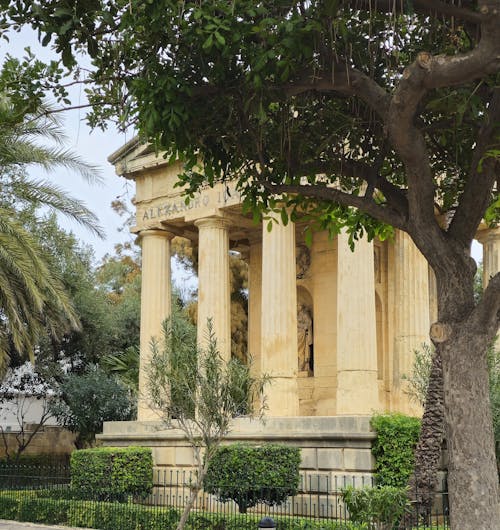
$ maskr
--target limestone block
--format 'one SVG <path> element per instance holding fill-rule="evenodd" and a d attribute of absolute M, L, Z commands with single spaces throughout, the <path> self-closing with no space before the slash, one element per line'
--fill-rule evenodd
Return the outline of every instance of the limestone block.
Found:
<path fill-rule="evenodd" d="M 343 449 L 333 449 L 327 448 L 323 449 L 319 448 L 318 451 L 318 469 L 344 469 Z"/>
<path fill-rule="evenodd" d="M 303 469 L 316 469 L 318 466 L 317 450 L 314 448 L 303 448 L 301 451 L 301 463 L 300 467 Z"/>
<path fill-rule="evenodd" d="M 355 449 L 346 448 L 344 451 L 344 464 L 346 470 L 359 471 L 370 471 L 374 469 L 375 462 L 370 450 L 368 449 Z"/>
<path fill-rule="evenodd" d="M 156 466 L 174 465 L 175 460 L 175 451 L 173 447 L 152 447 L 153 461 Z"/>
<path fill-rule="evenodd" d="M 187 447 L 176 447 L 175 450 L 175 465 L 180 466 L 190 466 L 194 465 L 193 452 L 191 448 Z"/>

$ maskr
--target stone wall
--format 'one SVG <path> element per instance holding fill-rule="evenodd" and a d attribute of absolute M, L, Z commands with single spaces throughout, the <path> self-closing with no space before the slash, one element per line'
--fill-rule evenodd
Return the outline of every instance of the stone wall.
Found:
<path fill-rule="evenodd" d="M 50 454 L 54 456 L 65 454 L 70 454 L 75 448 L 75 443 L 76 435 L 58 426 L 46 426 L 41 428 L 24 451 L 22 455 L 27 455 Z M 5 442 L 2 436 L 0 439 L 0 458 L 4 457 L 6 453 L 5 446 L 6 441 L 8 448 L 11 453 L 17 448 L 16 436 L 17 432 L 4 432 Z M 28 424 L 25 427 L 28 435 L 30 430 L 35 427 Z"/>

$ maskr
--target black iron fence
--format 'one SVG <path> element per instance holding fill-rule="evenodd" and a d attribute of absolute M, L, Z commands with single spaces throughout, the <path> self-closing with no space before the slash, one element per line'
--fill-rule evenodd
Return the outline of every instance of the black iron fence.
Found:
<path fill-rule="evenodd" d="M 112 494 L 104 490 L 77 490 L 72 487 L 69 467 L 66 462 L 55 465 L 19 465 L 2 463 L 0 467 L 0 519 L 6 519 L 109 530 L 174 530 L 192 491 L 193 476 L 187 471 L 164 469 L 154 470 L 152 493 L 145 498 Z M 315 472 L 303 475 L 297 493 L 276 504 L 280 496 L 268 489 L 259 489 L 251 485 L 223 485 L 224 499 L 233 499 L 222 502 L 220 496 L 202 491 L 198 494 L 186 528 L 190 530 L 245 530 L 256 529 L 262 517 L 267 516 L 276 520 L 278 530 L 356 530 L 364 528 L 383 529 L 421 529 L 430 528 L 444 530 L 448 528 L 447 492 L 437 493 L 432 512 L 425 520 L 408 517 L 394 525 L 357 525 L 351 522 L 341 494 L 343 488 L 350 486 L 361 488 L 374 486 L 371 476 L 339 475 Z"/>

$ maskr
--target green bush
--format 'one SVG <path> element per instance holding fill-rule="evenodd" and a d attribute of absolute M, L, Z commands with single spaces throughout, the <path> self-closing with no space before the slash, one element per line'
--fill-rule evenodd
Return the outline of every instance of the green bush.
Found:
<path fill-rule="evenodd" d="M 260 503 L 271 505 L 279 504 L 285 501 L 287 497 L 296 494 L 299 482 L 300 449 L 283 445 L 273 444 L 267 444 L 259 447 L 242 444 L 235 444 L 227 446 L 220 447 L 210 462 L 204 484 L 204 491 L 216 495 L 220 501 L 225 502 L 232 500 L 237 503 L 241 513 L 245 513 L 248 508 Z"/>
<path fill-rule="evenodd" d="M 121 421 L 131 419 L 134 413 L 134 401 L 128 388 L 114 377 L 107 374 L 97 366 L 88 366 L 83 374 L 71 373 L 65 376 L 60 386 L 60 398 L 50 401 L 50 412 L 57 420 L 58 424 L 77 434 L 76 446 L 80 448 L 91 445 L 94 441 L 96 433 L 101 432 L 104 421 Z"/>
<path fill-rule="evenodd" d="M 14 493 L 18 492 L 10 492 L 6 493 L 0 493 L 0 519 L 11 520 L 15 520 L 17 519 L 19 500 L 18 496 Z"/>
<path fill-rule="evenodd" d="M 71 454 L 71 489 L 82 493 L 82 498 L 90 498 L 102 500 L 123 500 L 130 495 L 145 498 L 152 492 L 153 463 L 151 449 L 139 447 L 117 448 L 106 447 L 76 451 Z"/>
<path fill-rule="evenodd" d="M 408 507 L 409 503 L 406 489 L 389 486 L 381 486 L 373 488 L 367 488 L 357 489 L 351 486 L 341 489 L 341 494 L 353 523 L 364 524 L 368 525 L 368 530 L 391 530 L 399 521 Z"/>
<path fill-rule="evenodd" d="M 161 528 L 163 530 L 175 530 L 179 518 L 179 514 L 176 510 L 167 508 L 160 509 L 143 505 L 124 503 L 109 502 L 91 503 L 84 503 L 80 502 L 70 507 L 68 515 L 68 523 L 72 526 L 80 527 L 97 528 L 101 530 L 156 530 Z"/>
<path fill-rule="evenodd" d="M 419 438 L 421 423 L 419 419 L 401 414 L 374 415 L 371 420 L 371 425 L 377 435 L 372 447 L 372 453 L 375 458 L 375 476 L 377 485 L 384 486 L 404 487 L 414 467 L 414 450 Z"/>
<path fill-rule="evenodd" d="M 20 499 L 18 509 L 17 520 L 21 521 L 52 524 L 67 524 L 68 512 L 72 501 L 66 500 L 56 500 L 49 498 L 42 498 L 32 497 L 28 498 Z"/>

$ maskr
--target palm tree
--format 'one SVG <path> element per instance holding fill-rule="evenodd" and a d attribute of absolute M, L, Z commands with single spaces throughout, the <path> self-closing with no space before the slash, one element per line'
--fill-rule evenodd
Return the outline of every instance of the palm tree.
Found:
<path fill-rule="evenodd" d="M 6 369 L 10 351 L 14 350 L 19 354 L 33 361 L 37 345 L 42 334 L 47 333 L 58 341 L 71 329 L 78 329 L 79 321 L 62 281 L 48 263 L 43 250 L 22 223 L 20 212 L 27 209 L 37 212 L 41 208 L 48 208 L 66 215 L 89 228 L 92 232 L 102 235 L 96 216 L 79 201 L 68 196 L 64 191 L 47 180 L 28 178 L 28 168 L 33 166 L 49 170 L 60 167 L 76 171 L 89 180 L 99 180 L 95 168 L 84 163 L 74 154 L 62 148 L 64 138 L 58 121 L 48 108 L 37 109 L 36 114 L 24 114 L 17 112 L 5 95 L 0 94 L 0 377 Z M 52 145 L 39 144 L 39 140 L 50 141 Z"/>

